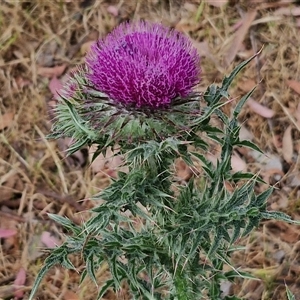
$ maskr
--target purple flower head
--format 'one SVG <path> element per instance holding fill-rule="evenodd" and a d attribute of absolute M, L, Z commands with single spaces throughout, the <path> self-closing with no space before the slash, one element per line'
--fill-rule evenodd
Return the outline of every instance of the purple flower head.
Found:
<path fill-rule="evenodd" d="M 136 23 L 124 23 L 119 26 L 103 40 L 100 40 L 92 46 L 90 53 L 87 58 L 88 78 L 94 89 L 102 92 L 108 95 L 111 100 L 126 107 L 139 108 L 148 108 L 153 109 L 167 107 L 172 104 L 172 100 L 178 97 L 186 97 L 191 93 L 193 88 L 200 81 L 200 59 L 189 38 L 178 32 L 162 25 L 145 22 L 141 21 Z"/>

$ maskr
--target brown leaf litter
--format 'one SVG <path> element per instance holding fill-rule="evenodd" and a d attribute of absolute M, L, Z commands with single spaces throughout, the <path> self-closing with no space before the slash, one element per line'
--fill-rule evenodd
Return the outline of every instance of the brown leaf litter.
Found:
<path fill-rule="evenodd" d="M 62 77 L 75 66 L 83 62 L 85 54 L 96 39 L 106 35 L 120 22 L 133 19 L 144 19 L 161 22 L 178 29 L 192 38 L 202 57 L 202 81 L 198 89 L 204 91 L 210 83 L 220 84 L 223 77 L 240 62 L 264 47 L 259 57 L 240 74 L 230 92 L 231 98 L 223 108 L 231 112 L 236 99 L 258 85 L 249 103 L 243 108 L 240 118 L 243 137 L 257 143 L 266 155 L 260 156 L 247 149 L 236 149 L 232 160 L 232 168 L 257 172 L 267 183 L 274 184 L 276 188 L 268 204 L 269 209 L 278 209 L 288 212 L 295 219 L 300 219 L 300 176 L 299 172 L 300 134 L 299 74 L 298 7 L 293 1 L 225 1 L 221 2 L 192 0 L 160 1 L 148 0 L 144 2 L 106 0 L 77 2 L 63 1 L 39 1 L 23 2 L 5 1 L 0 5 L 3 21 L 0 25 L 0 87 L 0 183 L 0 298 L 13 298 L 26 299 L 42 262 L 46 256 L 42 250 L 44 245 L 53 247 L 63 241 L 62 228 L 47 218 L 47 213 L 55 213 L 69 218 L 78 224 L 88 217 L 88 210 L 96 205 L 89 197 L 108 185 L 122 165 L 122 157 L 110 155 L 101 158 L 90 167 L 89 150 L 85 149 L 68 158 L 65 151 L 71 140 L 50 141 L 45 138 L 52 125 L 53 114 L 48 105 L 55 108 L 56 102 L 52 97 L 60 89 Z M 258 281 L 244 279 L 227 286 L 228 293 L 235 291 L 238 296 L 251 300 L 272 299 L 285 300 L 285 283 L 299 299 L 299 227 L 275 221 L 266 221 L 246 239 L 239 241 L 246 249 L 233 254 L 234 268 L 247 271 L 258 277 Z M 40 300 L 62 299 L 69 300 L 94 300 L 97 289 L 89 279 L 78 286 L 79 274 L 56 267 L 47 274 L 37 295 Z M 187 181 L 192 177 L 201 177 L 201 169 L 198 165 L 191 169 L 179 160 L 177 166 L 178 183 Z M 108 292 L 103 299 L 131 299 L 125 282 L 118 293 Z M 100 285 L 110 275 L 104 264 L 96 274 Z M 80 274 L 85 266 L 80 257 L 70 257 Z M 212 161 L 217 160 L 220 150 L 213 145 L 208 155 Z M 235 186 L 228 186 L 229 191 Z"/>

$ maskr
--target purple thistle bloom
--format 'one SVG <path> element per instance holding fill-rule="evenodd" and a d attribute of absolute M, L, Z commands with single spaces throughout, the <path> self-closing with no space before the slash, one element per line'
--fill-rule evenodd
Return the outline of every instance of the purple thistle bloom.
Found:
<path fill-rule="evenodd" d="M 126 23 L 119 26 L 103 40 L 100 40 L 92 46 L 90 53 L 86 59 L 88 71 L 87 77 L 94 89 L 107 94 L 112 101 L 116 104 L 120 104 L 126 107 L 151 109 L 168 107 L 172 104 L 172 100 L 178 97 L 183 98 L 191 94 L 193 87 L 200 82 L 200 59 L 189 38 L 178 32 L 159 24 L 153 24 L 141 21 L 137 23 Z"/>

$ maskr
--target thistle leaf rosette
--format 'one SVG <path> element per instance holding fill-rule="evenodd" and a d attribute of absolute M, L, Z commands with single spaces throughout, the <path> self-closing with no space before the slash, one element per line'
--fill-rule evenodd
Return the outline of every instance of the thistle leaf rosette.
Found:
<path fill-rule="evenodd" d="M 124 141 L 146 141 L 150 139 L 161 140 L 171 136 L 184 136 L 194 129 L 195 120 L 200 116 L 200 94 L 195 92 L 195 86 L 200 82 L 200 58 L 188 37 L 181 33 L 161 25 L 142 21 L 134 23 L 123 23 L 104 39 L 96 42 L 87 56 L 85 64 L 72 74 L 60 94 L 59 104 L 57 108 L 57 120 L 54 126 L 54 136 L 66 136 L 73 137 L 76 142 L 69 152 L 75 151 L 85 144 L 96 143 L 101 147 L 105 147 Z"/>

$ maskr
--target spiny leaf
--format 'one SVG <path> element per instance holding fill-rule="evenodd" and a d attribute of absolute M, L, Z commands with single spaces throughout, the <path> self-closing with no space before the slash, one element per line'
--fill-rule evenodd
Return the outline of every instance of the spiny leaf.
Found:
<path fill-rule="evenodd" d="M 53 265 L 49 265 L 45 264 L 41 269 L 37 275 L 37 277 L 35 279 L 32 289 L 30 293 L 29 300 L 34 300 L 34 296 L 37 291 L 38 288 L 41 282 L 45 275 L 50 269 Z"/>
<path fill-rule="evenodd" d="M 109 288 L 114 286 L 114 280 L 112 279 L 107 279 L 105 283 L 102 287 L 98 294 L 97 299 L 95 300 L 99 300 L 102 299 L 105 294 L 108 290 Z"/>
<path fill-rule="evenodd" d="M 91 253 L 88 257 L 86 261 L 86 270 L 90 278 L 92 279 L 96 286 L 98 286 L 97 280 L 96 278 L 95 271 L 94 256 L 92 251 Z"/>
<path fill-rule="evenodd" d="M 267 219 L 273 219 L 283 221 L 294 224 L 299 225 L 300 225 L 300 221 L 292 220 L 291 217 L 286 214 L 282 212 L 272 211 L 267 211 L 265 212 L 261 212 L 261 217 Z"/>
<path fill-rule="evenodd" d="M 223 237 L 220 232 L 216 229 L 217 231 L 213 239 L 212 243 L 208 252 L 207 255 L 210 258 L 212 258 L 214 254 L 218 248 L 223 242 Z"/>
<path fill-rule="evenodd" d="M 258 176 L 257 175 L 253 175 L 253 173 L 243 172 L 239 172 L 241 171 L 234 173 L 232 176 L 232 181 L 233 179 L 236 183 L 237 182 L 241 180 L 255 180 L 260 183 L 266 184 L 267 183 Z"/>
<path fill-rule="evenodd" d="M 92 130 L 88 130 L 83 124 L 84 123 L 86 123 L 79 115 L 77 111 L 75 110 L 73 105 L 67 100 L 65 100 L 64 103 L 66 104 L 69 111 L 69 115 L 74 123 L 74 126 L 79 130 L 86 134 L 86 135 L 90 137 L 90 136 L 94 136 L 93 132 Z"/>
<path fill-rule="evenodd" d="M 208 160 L 207 160 L 205 156 L 199 153 L 195 152 L 191 152 L 192 155 L 200 160 L 203 164 L 205 168 L 205 170 L 210 177 L 212 180 L 213 178 L 213 167 L 212 163 Z"/>
<path fill-rule="evenodd" d="M 267 199 L 270 197 L 274 190 L 275 189 L 271 187 L 271 188 L 268 189 L 257 196 L 254 204 L 255 206 L 259 207 L 265 203 L 266 203 Z"/>
<path fill-rule="evenodd" d="M 246 102 L 253 93 L 256 88 L 255 86 L 254 88 L 253 88 L 244 96 L 242 98 L 238 103 L 235 108 L 233 114 L 234 118 L 237 118 L 240 113 L 242 108 Z"/>
<path fill-rule="evenodd" d="M 73 154 L 79 150 L 83 147 L 91 143 L 89 137 L 82 138 L 82 137 L 79 138 L 75 137 L 75 142 L 68 148 L 67 153 L 68 155 L 72 155 Z"/>
<path fill-rule="evenodd" d="M 231 281 L 235 279 L 236 278 L 241 278 L 255 280 L 259 281 L 261 280 L 247 272 L 232 270 L 231 271 L 225 272 L 224 275 L 227 279 Z"/>
<path fill-rule="evenodd" d="M 244 141 L 239 141 L 233 144 L 236 146 L 241 147 L 247 147 L 251 149 L 255 150 L 262 154 L 264 154 L 264 152 L 256 145 L 250 141 L 246 140 L 242 140 Z"/>
<path fill-rule="evenodd" d="M 253 229 L 257 227 L 261 219 L 261 216 L 256 216 L 258 217 L 254 217 L 250 219 L 247 225 L 242 234 L 243 237 L 249 234 Z"/>
<path fill-rule="evenodd" d="M 285 287 L 286 285 L 286 289 L 288 300 L 296 300 L 295 296 L 294 296 L 286 284 Z"/>
<path fill-rule="evenodd" d="M 53 220 L 61 225 L 65 228 L 70 230 L 76 234 L 79 234 L 81 231 L 80 227 L 76 225 L 69 219 L 65 217 L 63 217 L 59 215 L 48 213 L 49 218 Z"/>
<path fill-rule="evenodd" d="M 261 53 L 262 49 L 261 50 L 245 61 L 241 63 L 237 66 L 234 69 L 228 77 L 225 77 L 222 83 L 222 90 L 227 91 L 229 87 L 232 83 L 235 78 L 240 71 L 256 57 Z"/>
<path fill-rule="evenodd" d="M 75 266 L 74 266 L 70 260 L 69 260 L 67 256 L 64 256 L 63 260 L 62 260 L 61 264 L 64 268 L 72 270 L 76 270 Z"/>
<path fill-rule="evenodd" d="M 84 269 L 80 277 L 79 285 L 81 285 L 85 278 L 86 278 L 87 274 L 87 269 Z"/>

